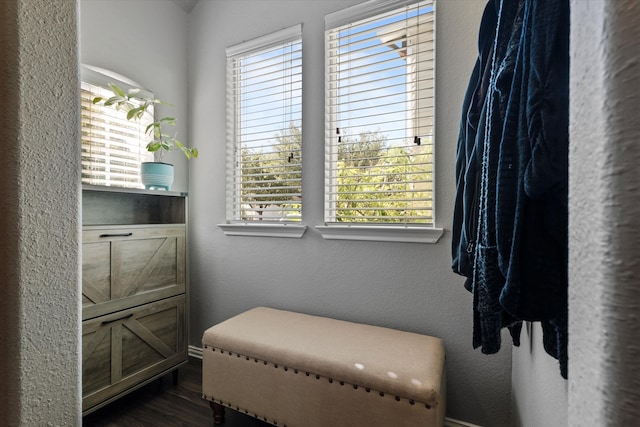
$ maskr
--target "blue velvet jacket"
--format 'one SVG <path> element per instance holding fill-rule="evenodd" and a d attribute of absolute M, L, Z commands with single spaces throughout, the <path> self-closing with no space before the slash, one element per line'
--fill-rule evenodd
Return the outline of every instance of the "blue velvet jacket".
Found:
<path fill-rule="evenodd" d="M 568 216 L 567 209 L 568 163 L 569 9 L 568 0 L 500 0 L 488 2 L 481 26 L 480 37 L 482 47 L 465 101 L 458 148 L 457 168 L 458 190 L 454 215 L 453 270 L 467 277 L 467 286 L 474 294 L 474 348 L 481 347 L 486 354 L 500 350 L 501 329 L 508 326 L 517 345 L 521 320 L 542 322 L 545 348 L 549 354 L 559 359 L 562 376 L 567 376 L 567 288 Z M 483 26 L 493 20 L 487 15 L 496 12 L 496 21 L 489 58 L 483 58 L 482 52 L 487 50 L 487 41 L 483 39 Z M 487 82 L 486 91 L 478 90 L 479 82 Z M 470 126 L 471 118 L 478 118 L 476 126 Z M 485 63 L 484 72 L 477 71 L 481 63 Z M 483 95 L 481 102 L 476 98 Z"/>

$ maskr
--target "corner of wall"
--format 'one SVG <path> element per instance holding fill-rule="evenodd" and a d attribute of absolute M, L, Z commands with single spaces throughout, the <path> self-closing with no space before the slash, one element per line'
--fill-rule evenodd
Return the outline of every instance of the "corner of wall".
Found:
<path fill-rule="evenodd" d="M 79 344 L 79 188 L 79 104 L 77 42 L 77 3 L 69 0 L 3 0 L 0 10 L 2 25 L 0 35 L 3 57 L 1 64 L 3 101 L 0 109 L 6 124 L 0 131 L 6 149 L 0 161 L 2 212 L 0 220 L 2 235 L 0 281 L 4 288 L 2 304 L 3 331 L 0 341 L 3 351 L 0 361 L 1 380 L 0 399 L 3 403 L 0 421 L 1 425 L 76 425 L 80 423 Z"/>

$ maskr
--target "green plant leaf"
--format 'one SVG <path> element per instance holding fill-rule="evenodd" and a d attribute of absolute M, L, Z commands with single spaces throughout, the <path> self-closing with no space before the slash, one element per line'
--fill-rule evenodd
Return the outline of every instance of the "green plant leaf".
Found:
<path fill-rule="evenodd" d="M 168 124 L 175 125 L 175 118 L 171 117 L 164 117 L 160 119 L 157 121 Z"/>
<path fill-rule="evenodd" d="M 127 120 L 131 120 L 133 118 L 138 118 L 138 115 L 137 108 L 131 108 L 127 113 Z"/>
<path fill-rule="evenodd" d="M 148 152 L 154 152 L 158 151 L 161 147 L 161 144 L 156 142 L 151 142 L 153 143 L 149 143 L 146 148 Z"/>
<path fill-rule="evenodd" d="M 103 105 L 113 107 L 119 111 L 125 111 L 127 120 L 140 120 L 148 113 L 149 108 L 157 104 L 172 106 L 172 104 L 166 103 L 158 99 L 146 98 L 141 95 L 142 91 L 138 88 L 129 89 L 126 94 L 117 84 L 109 83 L 108 85 L 114 95 L 106 100 L 104 97 L 96 97 L 92 100 L 94 104 L 103 103 Z M 167 125 L 175 126 L 175 117 L 162 117 L 147 125 L 145 129 L 145 133 L 154 139 L 146 145 L 146 150 L 153 153 L 160 151 L 160 157 L 162 154 L 162 150 L 170 151 L 175 147 L 179 148 L 188 159 L 198 157 L 198 150 L 194 148 L 189 148 L 185 146 L 173 136 L 164 133 L 162 126 Z"/>
<path fill-rule="evenodd" d="M 112 83 L 108 83 L 109 87 L 114 93 L 123 98 L 125 97 L 125 93 L 124 92 L 118 85 Z"/>

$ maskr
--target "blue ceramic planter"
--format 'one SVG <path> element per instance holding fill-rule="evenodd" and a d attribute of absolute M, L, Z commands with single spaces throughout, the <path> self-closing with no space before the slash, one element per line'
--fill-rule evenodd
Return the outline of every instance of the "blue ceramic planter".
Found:
<path fill-rule="evenodd" d="M 141 165 L 141 181 L 147 190 L 156 190 L 160 189 L 169 191 L 173 182 L 174 176 L 174 166 L 170 164 L 158 162 L 143 162 Z"/>

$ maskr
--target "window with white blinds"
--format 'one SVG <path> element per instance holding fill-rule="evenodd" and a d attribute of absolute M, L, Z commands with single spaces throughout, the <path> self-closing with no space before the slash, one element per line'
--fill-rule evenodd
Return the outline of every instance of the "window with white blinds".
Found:
<path fill-rule="evenodd" d="M 403 224 L 433 226 L 434 107 L 435 5 L 433 0 L 416 3 L 386 0 L 367 2 L 368 7 L 346 9 L 326 16 L 325 47 L 326 51 L 325 210 L 325 223 L 349 223 L 355 225 L 384 225 Z"/>
<path fill-rule="evenodd" d="M 302 53 L 301 24 L 268 35 L 227 48 L 227 103 L 228 149 L 227 215 L 229 222 L 297 222 L 301 221 L 302 194 Z"/>
<path fill-rule="evenodd" d="M 115 74 L 92 67 L 83 67 L 82 72 L 81 92 L 82 182 L 84 184 L 133 188 L 144 188 L 140 182 L 140 166 L 142 162 L 153 161 L 154 155 L 146 150 L 146 146 L 150 141 L 151 137 L 145 133 L 147 125 L 153 122 L 153 114 L 149 114 L 140 121 L 127 121 L 126 111 L 119 111 L 114 108 L 92 103 L 94 97 L 98 96 L 109 98 L 113 96 L 112 92 L 106 88 L 108 81 L 117 84 L 126 90 L 135 86 Z"/>

